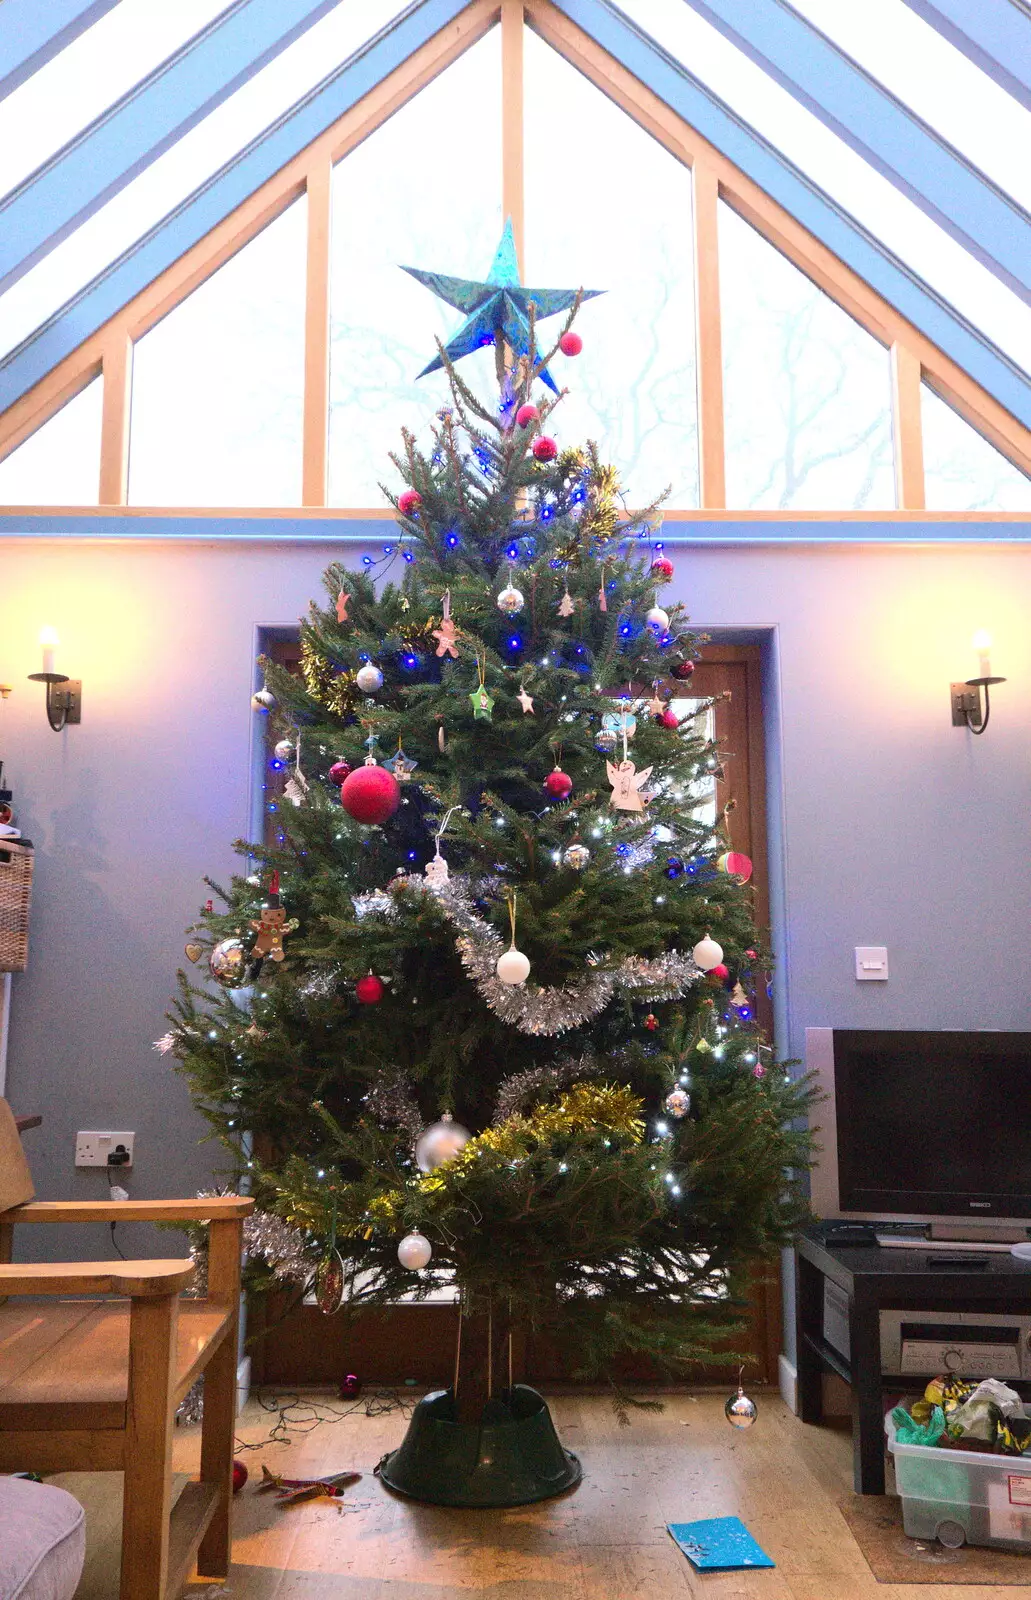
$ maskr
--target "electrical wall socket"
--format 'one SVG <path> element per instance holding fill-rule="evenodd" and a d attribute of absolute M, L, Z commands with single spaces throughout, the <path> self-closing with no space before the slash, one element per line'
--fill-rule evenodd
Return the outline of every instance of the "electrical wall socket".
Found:
<path fill-rule="evenodd" d="M 129 1160 L 118 1164 L 124 1169 L 133 1166 L 135 1132 L 97 1131 L 81 1131 L 76 1134 L 75 1163 L 76 1168 L 89 1167 L 107 1168 L 111 1155 L 122 1150 L 128 1153 Z"/>

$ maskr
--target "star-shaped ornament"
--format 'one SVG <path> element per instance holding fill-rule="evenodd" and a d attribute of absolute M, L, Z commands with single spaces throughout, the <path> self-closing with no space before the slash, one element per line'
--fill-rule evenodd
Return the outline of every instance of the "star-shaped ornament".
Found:
<path fill-rule="evenodd" d="M 533 698 L 521 684 L 517 697 L 524 714 L 534 714 L 534 707 Z"/>
<path fill-rule="evenodd" d="M 653 692 L 653 696 L 648 701 L 647 707 L 649 714 L 655 717 L 660 716 L 665 708 L 665 704 L 657 694 Z"/>
<path fill-rule="evenodd" d="M 566 588 L 558 607 L 558 615 L 564 618 L 573 615 L 575 611 L 575 602 Z"/>
<path fill-rule="evenodd" d="M 470 693 L 469 697 L 473 707 L 474 720 L 492 720 L 492 711 L 494 704 L 494 700 L 485 687 L 482 685 Z"/>
<path fill-rule="evenodd" d="M 342 623 L 349 620 L 347 613 L 347 608 L 351 595 L 341 590 L 338 594 L 336 601 L 336 617 L 338 622 Z"/>
<path fill-rule="evenodd" d="M 400 783 L 407 782 L 418 765 L 417 761 L 407 756 L 400 746 L 397 753 L 383 763 L 384 767 L 391 772 L 396 780 Z"/>
<path fill-rule="evenodd" d="M 402 268 L 452 307 L 465 313 L 466 320 L 444 347 L 452 363 L 486 345 L 506 343 L 517 359 L 530 353 L 529 307 L 534 307 L 536 322 L 572 307 L 578 291 L 525 288 L 521 285 L 511 218 L 507 221 L 486 280 L 476 281 L 408 267 Z M 420 378 L 444 366 L 439 354 L 421 371 Z M 538 376 L 557 394 L 558 389 L 546 368 Z M 584 291 L 581 299 L 591 298 L 604 291 Z"/>

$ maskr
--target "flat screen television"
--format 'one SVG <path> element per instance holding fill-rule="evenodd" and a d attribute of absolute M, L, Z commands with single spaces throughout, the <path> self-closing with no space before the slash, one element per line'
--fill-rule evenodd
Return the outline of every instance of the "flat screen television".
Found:
<path fill-rule="evenodd" d="M 812 1179 L 813 1206 L 817 1216 L 891 1221 L 1019 1223 L 1031 1217 L 1031 1032 L 846 1030 L 810 1028 L 806 1035 L 806 1061 L 828 1099 L 813 1112 L 821 1149 Z"/>

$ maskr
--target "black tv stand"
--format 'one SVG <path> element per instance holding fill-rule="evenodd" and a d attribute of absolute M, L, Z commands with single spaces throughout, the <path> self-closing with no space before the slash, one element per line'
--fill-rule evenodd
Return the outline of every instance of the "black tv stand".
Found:
<path fill-rule="evenodd" d="M 827 1237 L 827 1224 L 818 1224 L 804 1232 L 796 1247 L 797 1390 L 799 1419 L 808 1424 L 822 1422 L 822 1375 L 825 1368 L 834 1371 L 852 1387 L 854 1482 L 857 1493 L 884 1494 L 884 1390 L 918 1393 L 933 1374 L 883 1378 L 880 1355 L 880 1310 L 979 1311 L 1027 1315 L 1031 1304 L 1031 1263 L 981 1247 L 973 1262 L 943 1268 L 924 1238 L 919 1249 L 886 1248 L 876 1244 L 840 1244 Z M 847 1360 L 823 1338 L 823 1285 L 828 1277 L 848 1295 L 851 1357 Z M 1012 1386 L 1027 1394 L 1030 1386 L 1013 1381 Z"/>

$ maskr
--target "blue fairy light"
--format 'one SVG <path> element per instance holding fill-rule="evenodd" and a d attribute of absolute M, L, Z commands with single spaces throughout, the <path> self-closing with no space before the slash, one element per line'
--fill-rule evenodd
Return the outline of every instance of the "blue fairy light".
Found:
<path fill-rule="evenodd" d="M 410 670 L 416 670 L 420 664 L 418 656 L 409 653 L 403 656 L 402 660 L 405 667 Z"/>
<path fill-rule="evenodd" d="M 409 551 L 402 551 L 402 558 L 405 562 L 410 563 L 414 561 L 415 557 L 413 553 Z"/>
<path fill-rule="evenodd" d="M 393 545 L 389 544 L 385 544 L 383 547 L 383 551 L 385 555 L 391 555 L 394 549 Z"/>
<path fill-rule="evenodd" d="M 507 642 L 509 648 L 516 651 L 522 647 L 522 637 L 517 635 L 511 635 Z"/>
<path fill-rule="evenodd" d="M 411 861 L 415 861 L 417 859 L 418 853 L 416 850 L 409 850 L 407 854 L 407 858 Z"/>
<path fill-rule="evenodd" d="M 630 636 L 633 631 L 629 623 L 621 625 L 620 630 L 619 629 L 621 635 L 625 637 Z"/>
<path fill-rule="evenodd" d="M 664 548 L 664 541 L 656 541 L 654 548 L 656 552 L 661 552 Z"/>
<path fill-rule="evenodd" d="M 506 552 L 507 558 L 514 561 L 514 560 L 518 559 L 519 553 L 518 546 L 514 543 L 508 547 Z"/>
<path fill-rule="evenodd" d="M 459 542 L 458 534 L 452 530 L 445 537 L 445 544 L 450 548 L 455 548 Z"/>

